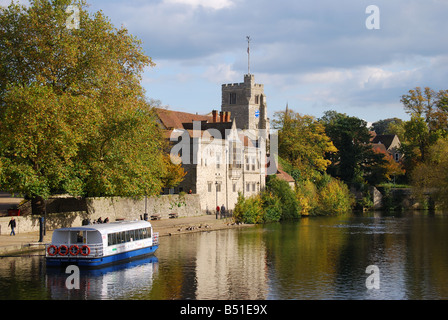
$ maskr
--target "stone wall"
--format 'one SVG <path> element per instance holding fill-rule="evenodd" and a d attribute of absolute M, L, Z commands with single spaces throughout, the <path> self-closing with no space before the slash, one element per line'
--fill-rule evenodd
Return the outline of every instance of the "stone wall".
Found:
<path fill-rule="evenodd" d="M 47 230 L 52 230 L 63 227 L 80 226 L 83 219 L 97 220 L 100 216 L 103 220 L 108 217 L 110 222 L 119 219 L 132 220 L 139 219 L 145 212 L 145 199 L 139 200 L 120 198 L 88 198 L 76 201 L 72 198 L 62 198 L 48 200 L 47 207 L 47 219 L 46 224 Z M 169 213 L 177 213 L 179 217 L 184 217 L 199 216 L 204 214 L 200 207 L 200 196 L 195 194 L 191 195 L 187 195 L 182 196 L 176 195 L 165 195 L 148 197 L 146 206 L 148 215 L 159 214 L 162 219 L 169 219 Z M 26 213 L 27 204 L 25 204 L 22 211 L 23 215 L 15 217 L 17 225 L 16 233 L 33 232 L 39 231 L 39 216 Z M 0 217 L 0 235 L 10 234 L 10 228 L 7 227 L 11 217 Z"/>

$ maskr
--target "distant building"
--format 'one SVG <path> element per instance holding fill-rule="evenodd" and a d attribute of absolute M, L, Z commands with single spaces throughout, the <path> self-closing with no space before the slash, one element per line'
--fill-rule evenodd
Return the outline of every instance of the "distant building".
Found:
<path fill-rule="evenodd" d="M 371 140 L 372 145 L 376 148 L 379 149 L 385 149 L 385 151 L 391 155 L 396 162 L 400 161 L 402 157 L 402 155 L 400 152 L 401 143 L 397 135 L 375 135 Z"/>

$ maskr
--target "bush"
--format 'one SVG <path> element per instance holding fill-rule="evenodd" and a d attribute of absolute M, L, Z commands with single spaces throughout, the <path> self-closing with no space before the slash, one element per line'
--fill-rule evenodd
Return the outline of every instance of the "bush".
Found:
<path fill-rule="evenodd" d="M 278 222 L 281 218 L 282 206 L 281 200 L 277 197 L 273 195 L 270 191 L 264 191 L 261 196 L 262 202 L 262 206 L 264 211 L 263 220 L 264 223 L 274 222 Z"/>
<path fill-rule="evenodd" d="M 271 192 L 273 196 L 278 198 L 281 203 L 281 220 L 296 219 L 300 217 L 300 211 L 301 213 L 300 205 L 298 201 L 295 193 L 287 182 L 283 180 L 281 180 L 274 176 L 269 178 L 266 186 L 266 190 Z"/>
<path fill-rule="evenodd" d="M 316 211 L 319 214 L 323 214 L 332 215 L 345 213 L 351 210 L 354 203 L 354 200 L 346 184 L 336 179 L 332 178 L 319 192 L 319 202 Z"/>
<path fill-rule="evenodd" d="M 256 196 L 248 198 L 244 198 L 244 197 L 240 192 L 239 194 L 237 203 L 235 207 L 233 216 L 235 222 L 240 223 L 254 224 L 263 222 L 263 213 L 262 202 L 260 196 Z"/>

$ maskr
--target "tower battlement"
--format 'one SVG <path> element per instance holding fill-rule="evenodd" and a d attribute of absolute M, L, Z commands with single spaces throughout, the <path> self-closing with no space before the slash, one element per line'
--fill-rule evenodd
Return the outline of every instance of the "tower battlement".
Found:
<path fill-rule="evenodd" d="M 266 109 L 261 112 L 261 107 L 266 107 L 265 102 L 264 85 L 255 83 L 254 75 L 250 74 L 244 74 L 244 82 L 238 83 L 222 84 L 222 99 L 221 110 L 231 112 L 232 120 L 235 119 L 237 128 L 242 129 L 259 129 L 261 124 L 265 124 L 267 120 Z M 265 119 L 260 119 L 261 116 Z"/>

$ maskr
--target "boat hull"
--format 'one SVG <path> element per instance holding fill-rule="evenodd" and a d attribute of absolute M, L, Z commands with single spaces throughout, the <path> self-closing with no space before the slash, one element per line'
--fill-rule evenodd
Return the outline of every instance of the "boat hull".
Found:
<path fill-rule="evenodd" d="M 46 265 L 50 267 L 57 267 L 71 265 L 76 265 L 80 267 L 92 268 L 105 266 L 126 261 L 129 261 L 141 258 L 145 256 L 152 255 L 158 249 L 158 245 L 154 245 L 149 247 L 141 248 L 134 250 L 107 256 L 90 258 L 78 257 L 46 257 Z"/>

